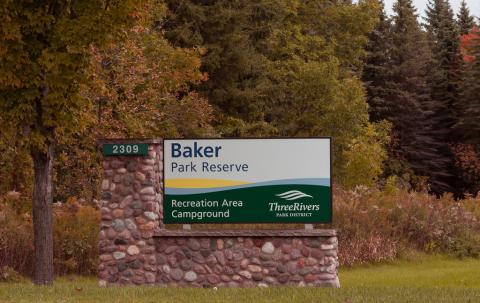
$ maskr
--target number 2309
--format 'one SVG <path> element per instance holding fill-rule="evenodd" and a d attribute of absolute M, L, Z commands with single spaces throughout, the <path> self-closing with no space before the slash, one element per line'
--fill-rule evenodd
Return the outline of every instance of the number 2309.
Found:
<path fill-rule="evenodd" d="M 123 154 L 138 153 L 139 151 L 139 146 L 137 145 L 114 145 L 113 144 L 112 149 L 113 154 Z"/>

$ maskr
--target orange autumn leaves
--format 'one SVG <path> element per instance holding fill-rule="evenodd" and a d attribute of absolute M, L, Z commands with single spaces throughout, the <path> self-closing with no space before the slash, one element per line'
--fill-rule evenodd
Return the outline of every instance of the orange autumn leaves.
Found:
<path fill-rule="evenodd" d="M 461 48 L 460 50 L 463 56 L 464 61 L 467 62 L 471 62 L 475 60 L 475 59 L 474 55 L 470 52 L 476 43 L 480 43 L 480 35 L 479 30 L 477 26 L 474 26 L 470 33 L 461 36 L 461 45 L 460 43 Z"/>
<path fill-rule="evenodd" d="M 103 137 L 152 137 L 205 135 L 213 131 L 209 125 L 213 117 L 212 109 L 207 100 L 196 93 L 193 88 L 202 82 L 207 80 L 207 74 L 200 72 L 200 62 L 201 49 L 186 49 L 173 47 L 165 40 L 159 31 L 138 25 L 134 27 L 124 34 L 123 40 L 118 43 L 113 43 L 102 49 L 92 47 L 91 82 L 82 90 L 84 96 L 93 101 L 92 117 L 100 127 Z"/>

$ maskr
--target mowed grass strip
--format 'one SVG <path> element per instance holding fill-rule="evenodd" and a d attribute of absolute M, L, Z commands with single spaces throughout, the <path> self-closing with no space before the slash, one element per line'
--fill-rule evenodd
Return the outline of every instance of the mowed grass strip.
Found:
<path fill-rule="evenodd" d="M 0 284 L 0 302 L 99 302 L 103 303 L 112 302 L 170 302 L 174 303 L 217 302 L 337 302 L 345 303 L 374 302 L 480 302 L 480 260 L 456 260 L 439 257 L 429 257 L 420 262 L 399 262 L 394 264 L 370 266 L 351 269 L 342 269 L 341 276 L 342 289 L 301 288 L 291 287 L 273 287 L 265 289 L 242 289 L 222 288 L 217 290 L 209 289 L 185 288 L 144 287 L 118 287 L 98 288 L 96 278 L 64 278 L 58 279 L 53 287 L 36 287 L 29 283 L 6 283 Z"/>

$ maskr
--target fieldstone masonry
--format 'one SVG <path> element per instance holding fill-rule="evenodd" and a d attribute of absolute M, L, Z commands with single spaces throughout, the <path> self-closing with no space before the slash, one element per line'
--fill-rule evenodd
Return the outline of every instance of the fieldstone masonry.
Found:
<path fill-rule="evenodd" d="M 99 241 L 99 249 L 100 257 L 99 270 L 100 285 L 115 284 L 139 284 L 210 287 L 219 286 L 246 287 L 280 285 L 315 286 L 339 287 L 337 248 L 338 243 L 335 230 L 224 230 L 220 231 L 182 230 L 167 230 L 162 222 L 163 154 L 162 140 L 108 140 L 101 143 L 149 143 L 148 156 L 119 156 L 105 157 L 103 164 L 104 175 L 101 187 L 101 227 Z"/>

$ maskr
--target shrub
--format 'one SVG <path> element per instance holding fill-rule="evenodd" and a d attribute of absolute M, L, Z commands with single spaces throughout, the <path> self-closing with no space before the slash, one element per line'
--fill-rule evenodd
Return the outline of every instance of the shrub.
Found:
<path fill-rule="evenodd" d="M 422 251 L 434 253 L 444 253 L 462 257 L 478 257 L 480 253 L 480 226 L 478 213 L 471 210 L 478 211 L 480 201 L 472 198 L 466 200 L 456 201 L 450 194 L 439 198 L 420 192 L 410 192 L 403 190 L 385 192 L 374 188 L 357 187 L 353 190 L 347 190 L 336 189 L 334 193 L 334 226 L 340 230 L 340 259 L 342 264 L 348 265 L 390 260 L 396 257 L 402 250 L 414 248 Z"/>
<path fill-rule="evenodd" d="M 97 269 L 97 248 L 100 216 L 98 211 L 93 207 L 79 202 L 76 198 L 71 198 L 65 203 L 56 203 L 54 209 L 54 264 L 56 274 L 76 274 L 87 275 L 94 274 Z M 10 277 L 13 271 L 29 276 L 33 273 L 34 263 L 33 229 L 30 213 L 17 213 L 18 208 L 13 208 L 11 201 L 0 197 L 0 267 L 2 273 L 8 272 Z"/>
<path fill-rule="evenodd" d="M 468 191 L 475 194 L 480 190 L 480 154 L 475 145 L 471 144 L 457 144 L 453 145 L 449 145 L 455 160 L 455 164 L 460 174 L 464 188 L 463 191 Z"/>
<path fill-rule="evenodd" d="M 344 188 L 350 189 L 357 185 L 374 186 L 377 182 L 379 177 L 383 172 L 384 162 L 387 158 L 386 146 L 390 139 L 389 134 L 391 126 L 388 122 L 383 121 L 375 124 L 370 124 L 366 126 L 362 135 L 352 141 L 346 150 L 342 151 L 345 163 L 337 179 Z"/>
<path fill-rule="evenodd" d="M 371 233 L 361 237 L 352 237 L 340 244 L 340 261 L 343 266 L 350 266 L 368 263 L 375 263 L 388 261 L 392 261 L 397 257 L 399 250 L 398 242 L 381 234 L 377 234 Z"/>
<path fill-rule="evenodd" d="M 480 257 L 480 199 L 469 196 L 465 200 L 456 201 L 450 194 L 437 198 L 422 192 L 411 192 L 394 187 L 393 181 L 385 183 L 389 190 L 382 190 L 372 187 L 358 186 L 351 190 L 334 188 L 334 227 L 339 229 L 339 251 L 340 261 L 343 266 L 390 261 L 407 252 L 415 250 L 431 253 L 445 253 L 460 257 Z M 56 275 L 73 274 L 90 275 L 96 273 L 98 254 L 97 248 L 100 216 L 98 210 L 75 198 L 70 198 L 66 203 L 56 203 L 54 207 L 54 262 Z M 14 277 L 14 271 L 28 276 L 32 274 L 34 254 L 32 224 L 29 212 L 25 213 L 21 212 L 22 207 L 13 207 L 13 200 L 22 201 L 16 194 L 0 197 L 0 272 L 9 277 Z M 273 225 L 235 225 L 235 227 L 252 228 L 271 228 Z M 289 229 L 300 227 L 296 225 L 274 225 L 274 227 Z"/>
<path fill-rule="evenodd" d="M 88 275 L 96 273 L 97 267 L 98 251 L 97 253 L 100 216 L 99 212 L 95 208 L 81 203 L 75 198 L 70 198 L 66 203 L 58 205 L 54 208 L 54 257 L 55 269 L 58 274 L 69 274 L 73 273 L 77 274 Z"/>
<path fill-rule="evenodd" d="M 22 215 L 15 212 L 11 206 L 6 203 L 3 199 L 0 199 L 0 268 L 8 268 L 28 275 L 32 273 L 33 265 L 33 232 L 31 219 L 29 215 Z"/>
<path fill-rule="evenodd" d="M 8 266 L 2 266 L 4 267 L 0 267 L 0 282 L 14 282 L 14 283 L 18 282 L 22 282 L 24 279 L 24 277 L 19 273 L 12 268 Z"/>

